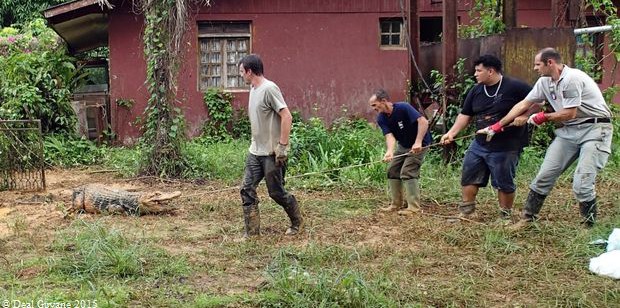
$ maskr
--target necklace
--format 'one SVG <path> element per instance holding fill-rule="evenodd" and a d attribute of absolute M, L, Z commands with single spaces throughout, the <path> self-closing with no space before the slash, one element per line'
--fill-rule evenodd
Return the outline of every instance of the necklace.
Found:
<path fill-rule="evenodd" d="M 500 89 L 502 83 L 503 77 L 502 75 L 500 78 L 500 80 L 498 86 L 494 94 L 493 95 L 489 95 L 488 91 L 487 93 L 486 85 L 483 85 L 484 93 L 485 91 L 486 96 L 492 98 L 492 97 L 496 97 Z"/>

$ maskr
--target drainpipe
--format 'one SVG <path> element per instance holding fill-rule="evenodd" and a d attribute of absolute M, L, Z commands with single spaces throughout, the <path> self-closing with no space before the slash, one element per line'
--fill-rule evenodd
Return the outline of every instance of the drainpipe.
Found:
<path fill-rule="evenodd" d="M 601 26 L 584 28 L 580 28 L 574 29 L 574 34 L 576 35 L 594 33 L 611 31 L 613 27 L 612 25 L 604 25 L 606 26 Z M 615 26 L 616 28 L 620 27 L 620 26 Z"/>

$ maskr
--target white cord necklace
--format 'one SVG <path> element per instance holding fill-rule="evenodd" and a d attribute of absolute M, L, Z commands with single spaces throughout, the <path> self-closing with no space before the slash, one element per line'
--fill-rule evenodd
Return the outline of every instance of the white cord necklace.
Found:
<path fill-rule="evenodd" d="M 485 93 L 487 97 L 491 98 L 496 97 L 500 89 L 502 83 L 503 77 L 504 76 L 500 76 L 500 80 L 497 88 L 494 94 L 493 95 L 489 95 L 489 93 L 487 91 L 486 85 L 483 85 L 483 88 Z"/>

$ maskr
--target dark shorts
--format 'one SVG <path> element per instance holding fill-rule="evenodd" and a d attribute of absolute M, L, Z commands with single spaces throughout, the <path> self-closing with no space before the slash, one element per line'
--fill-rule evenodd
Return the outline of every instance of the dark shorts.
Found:
<path fill-rule="evenodd" d="M 521 151 L 514 151 L 492 152 L 481 146 L 475 140 L 470 146 L 465 155 L 462 172 L 461 182 L 461 186 L 474 185 L 481 187 L 486 187 L 490 176 L 491 178 L 491 185 L 495 188 L 505 193 L 510 193 L 515 192 L 516 188 L 514 181 Z"/>

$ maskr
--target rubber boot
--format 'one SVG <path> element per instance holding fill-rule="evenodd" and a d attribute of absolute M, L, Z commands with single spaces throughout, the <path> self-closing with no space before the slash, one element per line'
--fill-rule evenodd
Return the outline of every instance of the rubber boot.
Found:
<path fill-rule="evenodd" d="M 404 209 L 398 212 L 399 215 L 413 215 L 416 213 L 420 212 L 420 198 L 419 179 L 410 179 L 408 180 L 403 180 L 402 182 L 404 187 L 406 202 L 407 200 L 407 208 Z"/>
<path fill-rule="evenodd" d="M 396 211 L 400 210 L 404 208 L 403 191 L 403 182 L 399 179 L 389 179 L 389 185 L 391 196 L 391 202 L 390 206 L 380 208 L 380 211 L 389 212 Z"/>
<path fill-rule="evenodd" d="M 530 190 L 519 221 L 509 228 L 514 231 L 526 228 L 530 226 L 532 222 L 536 220 L 544 201 L 547 196 L 538 193 L 532 190 Z"/>
<path fill-rule="evenodd" d="M 459 212 L 458 217 L 460 218 L 464 218 L 469 219 L 476 218 L 476 211 L 475 213 L 476 207 L 476 202 L 474 201 L 462 201 L 458 206 L 458 210 Z"/>
<path fill-rule="evenodd" d="M 243 209 L 245 226 L 244 238 L 248 238 L 252 236 L 256 236 L 260 235 L 260 216 L 259 209 L 257 203 L 249 206 L 244 206 Z"/>
<path fill-rule="evenodd" d="M 284 208 L 291 222 L 291 226 L 286 230 L 285 235 L 293 236 L 298 234 L 302 230 L 303 226 L 303 218 L 301 214 L 300 208 L 295 198 L 293 202 L 288 206 Z"/>
<path fill-rule="evenodd" d="M 586 227 L 589 228 L 593 227 L 594 224 L 596 220 L 597 214 L 597 203 L 596 198 L 592 200 L 585 202 L 581 202 L 579 203 L 580 211 L 581 216 L 583 219 L 581 223 Z"/>

